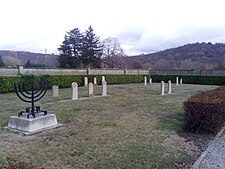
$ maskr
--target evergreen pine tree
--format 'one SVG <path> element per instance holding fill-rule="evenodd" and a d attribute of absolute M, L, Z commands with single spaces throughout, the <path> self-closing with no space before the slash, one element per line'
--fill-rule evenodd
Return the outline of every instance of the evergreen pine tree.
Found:
<path fill-rule="evenodd" d="M 65 67 L 71 68 L 75 68 L 79 66 L 80 66 L 81 62 L 80 59 L 82 52 L 81 53 L 82 46 L 82 42 L 83 36 L 78 28 L 76 28 L 72 30 L 68 32 L 67 32 L 64 38 L 64 40 L 58 49 L 60 51 L 60 55 L 58 59 L 59 63 L 60 63 L 60 67 L 62 67 L 67 68 Z"/>
<path fill-rule="evenodd" d="M 24 67 L 27 68 L 31 68 L 32 67 L 32 63 L 31 65 L 30 60 L 29 60 L 25 63 Z"/>
<path fill-rule="evenodd" d="M 82 63 L 86 66 L 97 67 L 101 67 L 101 57 L 103 48 L 100 41 L 98 36 L 95 35 L 92 27 L 90 25 L 87 31 L 86 29 L 86 31 L 83 40 L 82 57 Z"/>

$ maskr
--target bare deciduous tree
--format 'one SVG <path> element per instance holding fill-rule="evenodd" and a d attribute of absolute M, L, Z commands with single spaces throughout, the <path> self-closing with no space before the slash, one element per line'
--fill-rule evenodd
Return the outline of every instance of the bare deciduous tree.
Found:
<path fill-rule="evenodd" d="M 19 59 L 11 56 L 8 56 L 4 57 L 5 64 L 8 65 L 6 66 L 16 67 L 16 65 L 22 65 L 22 61 Z"/>
<path fill-rule="evenodd" d="M 102 41 L 103 45 L 103 53 L 102 57 L 106 59 L 106 62 L 108 66 L 109 67 L 113 68 L 115 66 L 114 63 L 115 58 L 118 57 L 124 56 L 124 54 L 123 49 L 122 49 L 118 39 L 113 37 L 110 37 Z"/>

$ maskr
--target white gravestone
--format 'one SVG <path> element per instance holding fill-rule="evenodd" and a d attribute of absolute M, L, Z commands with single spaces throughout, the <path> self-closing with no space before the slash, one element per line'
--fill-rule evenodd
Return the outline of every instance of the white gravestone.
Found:
<path fill-rule="evenodd" d="M 149 79 L 149 84 L 152 84 L 152 78 Z"/>
<path fill-rule="evenodd" d="M 86 76 L 84 79 L 84 86 L 87 86 L 88 84 L 88 78 Z"/>
<path fill-rule="evenodd" d="M 182 85 L 182 77 L 180 80 L 180 85 Z"/>
<path fill-rule="evenodd" d="M 88 94 L 89 92 L 89 97 L 94 95 L 93 90 L 93 83 L 89 83 L 89 89 Z"/>
<path fill-rule="evenodd" d="M 105 80 L 105 76 L 102 76 L 102 85 Z"/>
<path fill-rule="evenodd" d="M 97 85 L 97 79 L 98 78 L 94 77 L 94 83 L 93 81 L 94 85 Z"/>
<path fill-rule="evenodd" d="M 75 82 L 74 81 L 71 85 L 71 99 L 74 100 L 78 100 L 78 84 Z"/>
<path fill-rule="evenodd" d="M 102 96 L 107 96 L 107 83 L 108 82 L 104 81 L 102 83 Z"/>
<path fill-rule="evenodd" d="M 180 78 L 176 77 L 176 85 L 179 85 L 179 79 Z"/>
<path fill-rule="evenodd" d="M 164 95 L 164 81 L 161 81 L 161 95 Z"/>
<path fill-rule="evenodd" d="M 169 94 L 173 93 L 171 91 L 171 80 L 169 80 L 168 83 L 168 94 Z"/>
<path fill-rule="evenodd" d="M 59 93 L 58 86 L 54 85 L 53 87 L 52 85 L 53 98 L 55 98 L 59 97 Z"/>
<path fill-rule="evenodd" d="M 147 77 L 144 77 L 144 84 L 146 87 L 147 83 Z"/>

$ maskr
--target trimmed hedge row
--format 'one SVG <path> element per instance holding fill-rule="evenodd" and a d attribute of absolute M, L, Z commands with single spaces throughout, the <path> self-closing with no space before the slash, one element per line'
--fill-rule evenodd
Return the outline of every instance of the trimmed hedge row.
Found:
<path fill-rule="evenodd" d="M 203 75 L 205 76 L 197 75 L 151 75 L 153 82 L 159 82 L 164 81 L 166 82 L 171 79 L 172 83 L 176 83 L 176 77 L 182 78 L 183 82 L 183 83 L 190 84 L 195 84 L 212 85 L 224 85 L 225 83 L 225 76 L 209 76 Z"/>
<path fill-rule="evenodd" d="M 221 86 L 213 90 L 205 92 L 202 92 L 190 97 L 188 100 L 183 103 L 185 112 L 184 124 L 183 129 L 189 131 L 195 131 L 193 132 L 200 131 L 214 133 L 218 132 L 223 125 L 225 121 L 225 98 L 224 94 L 225 90 L 225 86 Z"/>
<path fill-rule="evenodd" d="M 192 102 L 186 101 L 188 102 L 184 102 L 184 104 L 185 116 L 183 129 L 189 131 L 195 132 L 197 131 L 201 131 L 205 132 L 214 133 L 218 132 L 223 125 L 225 120 L 225 112 L 223 103 L 204 103 Z"/>
<path fill-rule="evenodd" d="M 158 82 L 171 80 L 173 84 L 174 83 L 176 82 L 176 77 L 182 78 L 183 79 L 183 83 L 190 84 L 194 84 L 215 85 L 224 85 L 225 83 L 225 76 L 211 76 L 189 75 L 104 75 L 108 84 L 117 84 L 138 83 L 142 83 L 144 80 L 144 76 L 151 77 L 152 77 L 153 81 L 154 82 Z M 36 76 L 30 75 L 28 76 L 0 76 L 0 93 L 5 93 L 14 91 L 13 88 L 13 84 L 14 82 L 29 81 L 32 79 L 36 82 L 40 81 L 40 79 L 47 79 L 49 82 L 49 88 L 53 85 L 57 85 L 61 88 L 71 87 L 70 86 L 72 82 L 77 82 L 79 86 L 83 86 L 84 84 L 84 77 L 88 77 L 89 81 L 93 82 L 93 78 L 96 77 L 97 79 L 97 83 L 101 85 L 101 76 L 103 75 L 50 75 Z"/>
<path fill-rule="evenodd" d="M 29 82 L 26 84 L 31 84 L 29 83 L 32 79 L 33 80 L 35 85 L 38 86 L 39 82 L 44 79 L 48 80 L 48 85 L 50 89 L 52 85 L 56 85 L 60 87 L 58 88 L 63 88 L 70 87 L 72 82 L 77 82 L 79 86 L 83 86 L 84 84 L 84 77 L 88 77 L 89 81 L 89 82 L 93 82 L 94 77 L 98 78 L 97 79 L 97 83 L 101 85 L 101 78 L 103 75 L 50 75 L 36 76 L 31 75 L 27 76 L 1 76 L 0 79 L 0 93 L 14 92 L 13 85 L 13 83 L 23 82 L 24 81 Z M 107 82 L 109 84 L 119 84 L 136 83 L 140 83 L 144 82 L 144 76 L 150 77 L 150 75 L 104 75 Z"/>

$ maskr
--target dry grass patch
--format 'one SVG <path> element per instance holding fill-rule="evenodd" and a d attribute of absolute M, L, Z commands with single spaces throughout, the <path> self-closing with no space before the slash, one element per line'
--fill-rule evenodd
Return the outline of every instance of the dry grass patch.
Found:
<path fill-rule="evenodd" d="M 59 128 L 29 136 L 24 136 L 20 134 L 11 132 L 1 129 L 0 136 L 0 168 L 6 168 L 9 162 L 22 162 L 34 168 L 54 169 L 95 168 L 109 169 L 120 168 L 180 168 L 184 164 L 189 167 L 196 160 L 192 158 L 194 152 L 196 159 L 199 154 L 199 147 L 195 143 L 197 139 L 194 139 L 185 133 L 179 133 L 181 129 L 184 114 L 182 104 L 187 98 L 201 90 L 203 91 L 215 88 L 215 86 L 185 85 L 179 86 L 172 85 L 173 95 L 160 96 L 160 84 L 154 84 L 150 86 L 143 86 L 143 84 L 131 84 L 127 85 L 116 85 L 108 86 L 109 96 L 103 97 L 87 98 L 87 87 L 79 87 L 79 97 L 87 99 L 73 101 L 61 102 L 70 99 L 70 89 L 60 89 L 60 98 L 52 100 L 51 91 L 48 91 L 47 94 L 40 103 L 42 109 L 46 109 L 51 113 L 55 113 L 59 122 L 64 125 Z M 3 128 L 7 123 L 10 115 L 14 115 L 25 107 L 26 104 L 21 102 L 13 92 L 8 94 L 0 94 L 0 115 L 1 117 L 0 124 Z M 93 88 L 97 95 L 101 95 L 101 86 Z M 183 147 L 189 146 L 189 144 L 193 145 L 193 150 L 189 151 Z M 194 138 L 200 138 L 200 135 L 195 135 Z"/>

